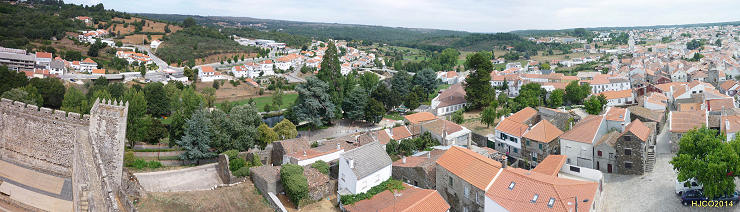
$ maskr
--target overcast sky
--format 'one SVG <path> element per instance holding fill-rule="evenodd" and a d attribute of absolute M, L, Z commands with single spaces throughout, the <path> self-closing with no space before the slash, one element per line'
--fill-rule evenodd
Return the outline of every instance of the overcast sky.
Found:
<path fill-rule="evenodd" d="M 106 9 L 111 9 L 133 13 L 157 13 L 211 16 L 231 16 L 300 21 L 377 25 L 387 26 L 460 30 L 474 32 L 503 32 L 528 29 L 557 29 L 585 27 L 636 26 L 734 21 L 740 21 L 740 0 L 368 0 L 364 1 L 348 0 L 64 0 L 69 3 L 88 4 L 104 3 Z"/>

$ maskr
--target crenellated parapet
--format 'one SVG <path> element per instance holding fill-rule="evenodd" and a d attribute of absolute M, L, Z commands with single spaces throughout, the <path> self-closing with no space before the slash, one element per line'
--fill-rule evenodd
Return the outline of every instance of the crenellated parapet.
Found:
<path fill-rule="evenodd" d="M 4 98 L 0 100 L 0 111 L 7 113 L 16 113 L 30 115 L 40 118 L 59 121 L 77 125 L 85 125 L 85 126 L 89 124 L 89 116 L 87 117 L 83 116 L 78 113 L 71 112 L 67 112 L 62 110 L 56 110 L 52 109 L 24 103 L 19 101 L 15 101 L 8 99 Z"/>

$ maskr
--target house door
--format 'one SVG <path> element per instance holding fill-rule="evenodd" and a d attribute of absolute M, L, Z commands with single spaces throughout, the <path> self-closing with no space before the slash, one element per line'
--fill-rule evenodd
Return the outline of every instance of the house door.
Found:
<path fill-rule="evenodd" d="M 596 166 L 597 164 L 596 169 L 599 170 L 600 170 L 600 164 L 598 160 L 597 162 Z"/>
<path fill-rule="evenodd" d="M 612 164 L 608 164 L 607 171 L 608 169 L 608 173 L 612 173 Z"/>

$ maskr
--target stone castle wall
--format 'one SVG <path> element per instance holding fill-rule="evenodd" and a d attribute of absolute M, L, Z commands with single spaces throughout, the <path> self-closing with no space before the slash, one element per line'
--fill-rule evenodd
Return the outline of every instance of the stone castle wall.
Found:
<path fill-rule="evenodd" d="M 34 105 L 27 105 L 21 102 L 15 102 L 3 98 L 0 102 L 0 157 L 17 162 L 40 171 L 64 177 L 72 177 L 72 163 L 74 142 L 80 136 L 88 136 L 76 130 L 85 127 L 90 119 L 88 115 L 83 116 L 79 114 L 46 108 L 40 108 Z"/>

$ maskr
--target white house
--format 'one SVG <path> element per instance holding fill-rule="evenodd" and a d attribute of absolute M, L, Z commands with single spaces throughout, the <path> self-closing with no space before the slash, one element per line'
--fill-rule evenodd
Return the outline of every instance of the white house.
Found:
<path fill-rule="evenodd" d="M 507 117 L 504 117 L 497 125 L 494 131 L 495 149 L 500 152 L 517 157 L 520 156 L 522 147 L 521 143 L 522 141 L 522 136 L 529 130 L 530 124 L 533 124 L 533 118 L 537 115 L 537 111 L 529 106 Z"/>
<path fill-rule="evenodd" d="M 436 97 L 431 101 L 431 107 L 436 116 L 442 116 L 454 113 L 455 111 L 463 109 L 467 102 L 465 99 L 465 95 L 466 93 L 461 84 L 458 83 L 451 86 L 447 89 L 443 91 Z"/>
<path fill-rule="evenodd" d="M 338 194 L 342 195 L 351 194 L 356 194 L 364 192 L 390 178 L 392 170 L 392 161 L 379 142 L 373 142 L 348 151 L 342 154 L 339 159 L 338 188 Z"/>
<path fill-rule="evenodd" d="M 621 90 L 617 91 L 605 91 L 599 94 L 603 94 L 606 98 L 607 102 L 606 106 L 619 106 L 624 105 L 631 104 L 635 103 L 634 96 L 632 92 L 632 90 Z"/>
<path fill-rule="evenodd" d="M 629 110 L 625 108 L 613 107 L 608 107 L 605 115 L 605 119 L 607 126 L 607 130 L 610 131 L 616 130 L 620 132 L 624 131 L 625 127 L 631 122 L 630 114 L 631 115 Z"/>
<path fill-rule="evenodd" d="M 150 44 L 150 47 L 153 49 L 159 48 L 158 47 L 162 42 L 158 40 L 152 40 Z"/>
<path fill-rule="evenodd" d="M 199 79 L 203 82 L 212 82 L 212 81 L 221 79 L 225 79 L 225 77 L 220 73 L 216 72 L 214 68 L 210 66 L 201 66 L 198 75 L 198 79 Z"/>
<path fill-rule="evenodd" d="M 608 132 L 606 124 L 603 115 L 590 115 L 577 123 L 568 131 L 561 135 L 560 140 L 560 146 L 561 154 L 567 157 L 566 163 L 593 169 L 595 167 L 593 159 L 593 144 L 604 135 Z"/>
<path fill-rule="evenodd" d="M 460 80 L 457 72 L 453 71 L 449 71 L 447 72 L 439 72 L 437 75 L 437 79 L 440 79 L 443 83 L 450 84 L 455 84 L 459 82 L 460 82 Z"/>
<path fill-rule="evenodd" d="M 234 77 L 239 78 L 246 77 L 244 78 L 249 78 L 251 73 L 254 71 L 253 66 L 242 65 L 240 66 L 234 66 L 231 71 L 234 76 Z"/>
<path fill-rule="evenodd" d="M 36 52 L 36 54 L 35 61 L 37 65 L 42 66 L 46 69 L 50 69 L 50 64 L 52 60 L 52 53 L 42 52 Z"/>
<path fill-rule="evenodd" d="M 283 158 L 283 164 L 296 164 L 302 166 L 310 165 L 319 160 L 323 161 L 328 162 L 336 160 L 340 158 L 341 154 L 345 152 L 339 143 L 335 145 L 324 145 L 317 147 L 284 155 Z"/>
<path fill-rule="evenodd" d="M 350 73 L 352 69 L 350 63 L 345 63 L 341 64 L 341 71 L 340 69 L 341 74 L 346 76 L 346 75 Z"/>
<path fill-rule="evenodd" d="M 79 63 L 79 68 L 80 72 L 86 72 L 90 73 L 91 72 L 95 69 L 97 69 L 97 63 L 91 59 L 89 58 L 87 58 L 85 59 Z"/>

